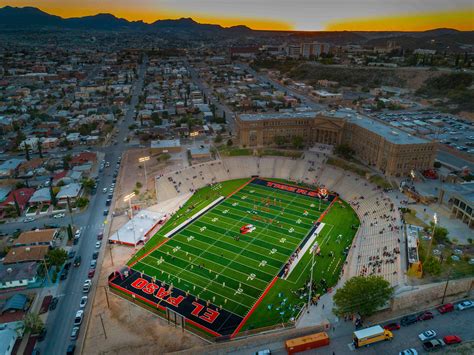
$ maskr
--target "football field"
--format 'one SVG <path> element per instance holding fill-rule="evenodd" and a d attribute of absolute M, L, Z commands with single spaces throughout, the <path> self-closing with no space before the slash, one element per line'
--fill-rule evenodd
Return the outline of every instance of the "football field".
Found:
<path fill-rule="evenodd" d="M 192 206 L 186 205 L 153 237 L 129 263 L 133 275 L 127 279 L 116 281 L 118 288 L 129 294 L 135 293 L 139 299 L 162 310 L 169 309 L 183 316 L 192 324 L 216 336 L 225 335 L 234 335 L 240 331 L 289 321 L 297 315 L 306 301 L 308 278 L 310 270 L 310 258 L 308 249 L 303 249 L 296 261 L 292 261 L 291 272 L 287 279 L 283 276 L 296 252 L 315 241 L 307 239 L 315 232 L 318 220 L 322 219 L 324 223 L 316 239 L 321 247 L 322 254 L 315 272 L 315 278 L 324 278 L 324 284 L 317 282 L 313 287 L 319 292 L 324 292 L 336 282 L 345 258 L 342 252 L 350 243 L 355 233 L 348 225 L 358 222 L 352 211 L 344 202 L 331 204 L 335 194 L 321 200 L 317 194 L 322 190 L 314 190 L 269 180 L 254 179 L 244 183 L 231 194 L 220 201 L 215 198 L 220 195 L 221 183 L 204 189 L 198 199 L 193 199 Z M 325 252 L 330 253 L 331 258 L 324 258 Z M 207 209 L 212 200 L 216 204 Z M 202 204 L 204 197 L 207 202 Z"/>
<path fill-rule="evenodd" d="M 252 307 L 267 286 L 277 275 L 328 205 L 326 201 L 273 188 L 250 183 L 174 235 L 165 243 L 135 264 L 133 268 L 193 295 L 241 316 L 245 316 Z M 240 228 L 250 223 L 256 228 L 248 234 L 240 234 Z"/>

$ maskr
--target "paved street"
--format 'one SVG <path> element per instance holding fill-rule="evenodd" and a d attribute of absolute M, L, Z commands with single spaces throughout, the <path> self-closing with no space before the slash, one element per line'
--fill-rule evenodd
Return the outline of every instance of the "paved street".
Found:
<path fill-rule="evenodd" d="M 354 328 L 351 323 L 347 322 L 337 323 L 334 330 L 329 330 L 328 333 L 331 339 L 331 344 L 326 347 L 300 353 L 298 354 L 319 354 L 323 355 L 332 354 L 339 355 L 352 353 L 374 355 L 385 354 L 389 355 L 391 354 L 396 355 L 402 350 L 409 348 L 415 348 L 419 354 L 423 354 L 428 353 L 423 350 L 421 341 L 418 338 L 418 334 L 426 330 L 435 330 L 438 336 L 442 338 L 447 335 L 458 335 L 465 341 L 474 339 L 474 328 L 472 325 L 472 320 L 474 316 L 474 309 L 462 311 L 456 311 L 442 315 L 434 310 L 435 318 L 431 320 L 421 322 L 405 327 L 393 332 L 394 336 L 393 340 L 389 342 L 383 342 L 375 344 L 367 348 L 361 348 L 355 351 L 351 345 Z M 276 342 L 255 348 L 245 349 L 245 351 L 232 352 L 231 354 L 250 354 L 263 349 L 270 349 L 274 355 L 286 354 L 283 342 Z M 444 349 L 449 351 L 449 346 Z"/>
<path fill-rule="evenodd" d="M 198 77 L 198 73 L 187 63 L 186 63 L 190 74 L 193 81 L 205 95 L 210 101 L 210 103 L 215 105 L 216 109 L 216 116 L 222 116 L 225 111 L 226 119 L 227 123 L 232 134 L 235 130 L 234 113 L 228 106 L 220 102 L 214 95 L 213 90 L 209 87 L 207 83 L 202 80 Z"/>
<path fill-rule="evenodd" d="M 128 126 L 134 122 L 134 109 L 138 101 L 138 97 L 142 90 L 146 65 L 146 61 L 140 67 L 138 79 L 133 87 L 132 99 L 123 121 L 119 123 L 117 139 L 118 144 L 105 149 L 105 160 L 110 162 L 111 166 L 99 175 L 100 179 L 96 195 L 92 196 L 89 207 L 86 212 L 74 217 L 75 226 L 84 228 L 79 244 L 75 248 L 77 255 L 82 255 L 82 262 L 79 268 L 71 268 L 68 279 L 60 283 L 56 293 L 60 298 L 57 309 L 49 313 L 47 321 L 47 337 L 38 347 L 41 354 L 65 354 L 70 341 L 70 335 L 73 325 L 75 313 L 79 308 L 80 299 L 83 295 L 82 290 L 83 283 L 87 276 L 92 255 L 95 250 L 96 237 L 106 218 L 103 214 L 107 195 L 100 193 L 104 187 L 109 187 L 112 182 L 113 170 L 118 158 L 128 146 L 123 142 L 128 133 Z M 36 222 L 41 226 L 51 220 L 52 223 L 67 223 L 66 219 L 59 220 L 53 219 L 45 219 L 40 221 L 36 221 L 31 224 L 32 228 Z M 86 330 L 87 315 L 83 322 L 77 344 L 79 344 Z M 103 253 L 106 237 L 102 243 L 100 261 L 103 258 Z M 99 260 L 96 276 L 100 271 L 100 264 Z M 18 224 L 12 224 L 8 227 L 17 228 Z M 90 309 L 89 303 L 85 311 Z M 89 295 L 93 295 L 92 289 Z"/>
<path fill-rule="evenodd" d="M 270 79 L 266 74 L 261 74 L 252 69 L 251 67 L 246 64 L 239 63 L 241 64 L 237 65 L 241 68 L 246 70 L 261 81 L 265 83 L 273 85 L 277 89 L 281 91 L 286 92 L 299 99 L 300 99 L 303 105 L 307 106 L 316 111 L 324 110 L 325 106 L 317 103 L 312 99 L 306 95 L 303 94 L 286 86 L 282 85 L 274 80 Z"/>

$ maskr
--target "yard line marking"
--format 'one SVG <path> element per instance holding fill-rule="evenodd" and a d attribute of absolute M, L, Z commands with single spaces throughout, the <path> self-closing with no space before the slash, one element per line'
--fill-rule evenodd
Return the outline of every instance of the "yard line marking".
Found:
<path fill-rule="evenodd" d="M 207 258 L 201 258 L 203 259 L 219 266 L 222 267 L 222 265 Z M 245 276 L 249 276 L 248 275 L 238 270 L 234 269 L 231 270 L 234 272 L 239 273 Z M 182 249 L 181 252 L 188 253 L 190 253 L 186 256 L 197 256 L 191 252 L 184 252 Z M 189 262 L 189 260 L 185 258 L 178 257 L 178 259 L 188 262 Z M 268 281 L 261 279 L 256 278 L 259 280 L 265 283 L 265 285 Z M 221 257 L 221 259 L 224 259 L 230 261 L 232 260 L 225 257 Z M 246 266 L 244 264 L 236 262 L 237 263 L 241 265 Z M 236 281 L 239 281 L 227 276 L 224 276 L 230 278 Z M 216 254 L 210 253 L 216 256 L 219 256 Z M 273 276 L 275 275 L 268 274 L 266 275 Z"/>
<path fill-rule="evenodd" d="M 200 288 L 217 296 L 225 298 L 226 297 L 222 295 L 217 293 L 216 292 L 211 290 L 206 287 L 198 286 Z M 161 271 L 171 276 L 175 275 L 171 275 L 169 272 L 162 270 L 158 269 L 154 266 L 149 264 L 142 261 L 140 262 L 145 265 L 146 265 L 151 268 Z M 230 301 L 238 304 L 242 306 L 247 309 L 251 309 L 251 306 L 242 304 L 234 299 L 228 298 Z M 187 277 L 181 276 L 181 280 L 186 281 L 192 285 L 196 285 L 196 283 L 192 281 L 190 281 Z M 189 275 L 194 277 L 203 278 L 201 275 L 190 272 L 189 271 Z M 252 299 L 256 299 L 255 297 L 247 294 L 243 294 L 246 296 Z M 222 286 L 222 284 L 219 285 L 222 287 L 229 288 L 232 292 L 236 290 L 226 286 Z M 169 281 L 163 281 L 169 284 L 171 282 Z M 174 267 L 172 264 L 169 265 Z"/>

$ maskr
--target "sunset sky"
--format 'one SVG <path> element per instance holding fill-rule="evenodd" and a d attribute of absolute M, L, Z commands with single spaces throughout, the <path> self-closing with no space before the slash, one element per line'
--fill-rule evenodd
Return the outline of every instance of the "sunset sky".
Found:
<path fill-rule="evenodd" d="M 255 29 L 296 30 L 421 30 L 443 27 L 470 30 L 474 30 L 474 6 L 472 0 L 32 0 L 0 0 L 0 6 L 35 6 L 49 13 L 65 17 L 81 16 L 107 12 L 131 20 L 142 20 L 146 22 L 152 22 L 159 19 L 190 17 L 201 23 L 213 23 L 229 26 L 243 24 Z"/>

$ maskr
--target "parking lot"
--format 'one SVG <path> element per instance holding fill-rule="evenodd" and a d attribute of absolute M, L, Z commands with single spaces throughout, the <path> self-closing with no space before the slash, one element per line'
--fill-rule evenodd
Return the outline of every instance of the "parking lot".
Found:
<path fill-rule="evenodd" d="M 463 119 L 457 116 L 433 111 L 419 112 L 413 112 L 406 111 L 402 112 L 384 113 L 377 114 L 377 118 L 395 127 L 401 128 L 411 133 L 426 137 L 426 138 L 438 141 L 462 152 L 474 154 L 474 123 Z"/>

